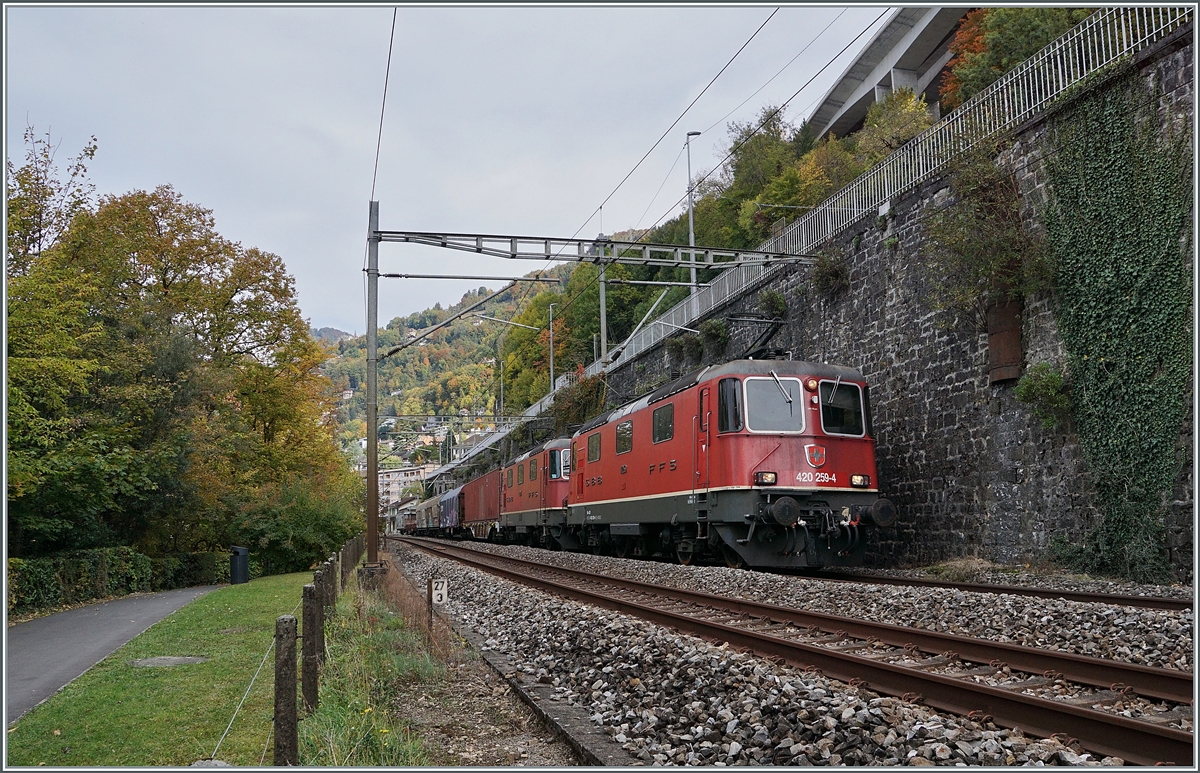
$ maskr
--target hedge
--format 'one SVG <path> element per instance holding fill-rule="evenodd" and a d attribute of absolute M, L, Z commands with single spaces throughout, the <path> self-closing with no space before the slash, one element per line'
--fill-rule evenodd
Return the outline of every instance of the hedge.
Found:
<path fill-rule="evenodd" d="M 230 578 L 230 554 L 226 552 L 207 552 L 172 555 L 151 559 L 152 569 L 151 589 L 156 591 L 182 587 L 228 583 Z"/>
<path fill-rule="evenodd" d="M 7 562 L 8 597 L 7 608 L 9 614 L 29 612 L 142 591 L 155 591 L 199 585 L 229 583 L 230 555 L 224 552 L 192 553 L 150 558 L 129 547 L 118 547 L 77 551 L 41 558 L 27 559 L 9 558 Z"/>

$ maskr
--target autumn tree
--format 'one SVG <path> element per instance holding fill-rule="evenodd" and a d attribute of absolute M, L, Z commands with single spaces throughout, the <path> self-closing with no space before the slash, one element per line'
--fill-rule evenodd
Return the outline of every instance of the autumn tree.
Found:
<path fill-rule="evenodd" d="M 986 8 L 973 10 L 965 16 L 949 47 L 953 55 L 947 66 L 951 73 L 943 82 L 940 91 L 942 106 L 948 110 L 957 107 L 1033 55 L 1091 14 L 1094 9 L 1084 8 Z"/>
<path fill-rule="evenodd" d="M 89 190 L 78 160 L 67 183 L 58 182 L 44 143 L 33 142 L 23 168 L 9 167 L 10 243 L 18 246 L 8 278 L 9 376 L 9 459 L 15 473 L 9 484 L 9 536 L 13 554 L 35 555 L 68 548 L 131 544 L 152 553 L 224 548 L 231 542 L 253 540 L 264 550 L 274 544 L 276 568 L 302 568 L 352 533 L 360 519 L 356 494 L 360 485 L 334 444 L 330 385 L 318 371 L 328 354 L 313 340 L 295 304 L 293 281 L 277 256 L 231 242 L 217 234 L 211 212 L 187 202 L 169 186 L 91 201 L 70 191 Z M 287 538 L 286 516 L 299 520 L 309 536 Z"/>

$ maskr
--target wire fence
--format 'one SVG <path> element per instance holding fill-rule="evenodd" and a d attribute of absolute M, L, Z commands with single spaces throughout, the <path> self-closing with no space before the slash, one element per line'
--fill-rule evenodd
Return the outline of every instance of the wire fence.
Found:
<path fill-rule="evenodd" d="M 1055 100 L 1096 72 L 1149 46 L 1192 20 L 1192 7 L 1110 7 L 1097 12 L 915 138 L 759 247 L 761 251 L 807 255 L 868 213 L 885 209 L 896 197 L 937 174 L 951 161 L 977 144 L 1016 127 L 1043 111 Z M 628 362 L 679 328 L 688 326 L 782 270 L 784 266 L 745 265 L 725 271 L 708 285 L 659 316 L 664 325 L 650 325 L 637 332 L 623 351 L 621 362 Z M 599 360 L 584 369 L 592 377 L 609 367 Z M 553 402 L 553 393 L 529 410 L 542 409 Z"/>

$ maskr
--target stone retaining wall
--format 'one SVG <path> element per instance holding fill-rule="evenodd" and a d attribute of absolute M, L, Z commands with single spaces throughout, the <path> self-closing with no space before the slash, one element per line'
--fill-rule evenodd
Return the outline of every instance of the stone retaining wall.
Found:
<path fill-rule="evenodd" d="M 1079 536 L 1096 513 L 1093 491 L 1077 438 L 1069 425 L 1049 432 L 1013 394 L 1014 381 L 989 386 L 987 336 L 975 321 L 932 310 L 929 299 L 933 280 L 922 259 L 923 220 L 949 200 L 948 182 L 938 178 L 892 202 L 892 217 L 882 229 L 878 213 L 869 213 L 826 247 L 844 258 L 850 269 L 850 289 L 835 298 L 819 297 L 807 282 L 811 269 L 788 270 L 713 313 L 717 319 L 757 311 L 759 291 L 769 288 L 783 293 L 789 306 L 785 325 L 770 343 L 798 359 L 847 365 L 861 369 L 871 387 L 880 480 L 900 511 L 896 526 L 877 532 L 867 560 L 873 566 L 902 566 L 972 555 L 1002 562 L 1036 562 L 1044 558 L 1052 535 Z M 1173 36 L 1140 57 L 1139 65 L 1148 87 L 1157 86 L 1164 92 L 1160 121 L 1192 123 L 1192 37 L 1190 25 L 1183 35 Z M 1179 438 L 1180 476 L 1170 498 L 1168 532 L 1170 560 L 1181 579 L 1191 580 L 1193 535 L 1192 422 L 1190 407 Z M 1042 163 L 1044 123 L 1037 119 L 1023 126 L 1000 160 L 1016 172 L 1030 222 L 1046 198 L 1046 174 Z M 642 393 L 699 363 L 673 360 L 663 342 L 609 373 L 611 403 Z M 1026 301 L 1022 321 L 1025 366 L 1038 362 L 1063 363 L 1065 354 L 1048 297 L 1034 297 Z M 704 362 L 718 362 L 742 352 L 761 329 L 729 322 L 730 342 L 724 353 L 705 353 Z"/>

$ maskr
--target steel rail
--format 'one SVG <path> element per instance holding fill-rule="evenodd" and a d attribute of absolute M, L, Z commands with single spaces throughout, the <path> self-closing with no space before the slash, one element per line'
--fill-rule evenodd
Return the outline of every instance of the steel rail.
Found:
<path fill-rule="evenodd" d="M 1019 645 L 883 623 L 645 583 L 639 581 L 597 574 L 453 546 L 434 543 L 440 551 L 463 551 L 533 568 L 543 568 L 590 582 L 601 582 L 625 589 L 658 595 L 701 606 L 721 607 L 737 614 L 747 614 L 806 627 L 816 627 L 829 632 L 841 632 L 854 638 L 875 639 L 895 647 L 913 646 L 924 652 L 935 654 L 951 652 L 963 660 L 985 664 L 1001 661 L 1014 670 L 1037 675 L 1055 674 L 1072 681 L 1104 689 L 1127 686 L 1143 697 L 1185 704 L 1191 703 L 1194 695 L 1194 677 L 1192 673 L 1109 660 L 1072 653 L 1038 649 Z"/>
<path fill-rule="evenodd" d="M 1164 764 L 1185 765 L 1193 761 L 1193 735 L 1189 732 L 1158 726 L 1121 716 L 1028 696 L 1007 690 L 898 666 L 847 653 L 747 630 L 633 602 L 617 600 L 611 596 L 540 578 L 446 550 L 430 549 L 427 545 L 412 541 L 418 547 L 538 589 L 641 618 L 685 632 L 739 646 L 804 667 L 814 667 L 830 677 L 893 696 L 920 696 L 921 701 L 934 708 L 962 715 L 982 712 L 1000 726 L 1015 727 L 1042 737 L 1065 732 L 1090 751 L 1144 765 Z"/>
<path fill-rule="evenodd" d="M 850 573 L 823 571 L 805 571 L 802 576 L 837 582 L 860 582 L 880 584 L 946 588 L 972 592 L 1009 594 L 1051 599 L 1064 599 L 1070 601 L 1128 606 L 1175 611 L 1191 610 L 1194 605 L 1193 599 L 1096 593 L 1050 589 L 1027 586 L 1012 586 L 982 583 L 953 582 L 921 578 L 911 578 L 892 576 L 861 575 Z"/>

